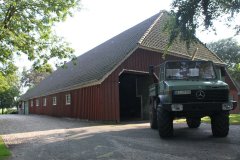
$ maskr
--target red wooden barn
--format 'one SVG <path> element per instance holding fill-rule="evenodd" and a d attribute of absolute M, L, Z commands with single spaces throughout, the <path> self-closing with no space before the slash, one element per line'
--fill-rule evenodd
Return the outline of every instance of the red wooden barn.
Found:
<path fill-rule="evenodd" d="M 118 121 L 128 118 L 148 119 L 148 86 L 154 81 L 149 77 L 148 70 L 148 65 L 158 65 L 166 60 L 187 59 L 191 59 L 196 48 L 199 49 L 194 59 L 203 60 L 210 60 L 215 63 L 220 75 L 220 71 L 224 66 L 224 62 L 213 53 L 206 48 L 202 43 L 192 45 L 188 52 L 184 43 L 178 41 L 173 44 L 164 60 L 163 53 L 168 42 L 168 34 L 163 31 L 164 25 L 169 16 L 167 12 L 161 10 L 161 12 L 125 31 L 103 43 L 77 58 L 77 66 L 70 62 L 66 64 L 67 68 L 59 68 L 44 80 L 37 86 L 26 93 L 21 98 L 29 109 L 29 113 L 34 114 L 41 114 L 53 116 L 69 117 L 82 119 L 95 120 L 103 120 Z M 229 78 L 222 76 L 223 80 L 225 77 L 230 85 L 233 96 L 237 96 L 236 88 Z"/>

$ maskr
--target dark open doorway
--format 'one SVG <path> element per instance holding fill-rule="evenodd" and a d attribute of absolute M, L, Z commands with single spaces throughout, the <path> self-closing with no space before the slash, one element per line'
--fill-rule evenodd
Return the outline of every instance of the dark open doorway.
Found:
<path fill-rule="evenodd" d="M 148 119 L 148 110 L 147 106 L 148 94 L 148 89 L 149 85 L 153 83 L 153 79 L 146 73 L 145 73 L 123 72 L 119 77 L 119 84 L 120 114 L 120 121 L 139 120 Z"/>

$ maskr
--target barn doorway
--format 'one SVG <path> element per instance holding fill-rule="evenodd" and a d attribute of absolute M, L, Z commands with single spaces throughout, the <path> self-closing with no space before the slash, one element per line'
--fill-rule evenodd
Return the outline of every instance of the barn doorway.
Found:
<path fill-rule="evenodd" d="M 149 85 L 153 83 L 153 79 L 150 77 L 148 73 L 140 73 L 130 72 L 124 71 L 119 77 L 119 86 L 120 114 L 120 121 L 139 120 L 140 120 L 148 119 L 148 109 L 147 105 L 148 97 L 148 91 Z"/>

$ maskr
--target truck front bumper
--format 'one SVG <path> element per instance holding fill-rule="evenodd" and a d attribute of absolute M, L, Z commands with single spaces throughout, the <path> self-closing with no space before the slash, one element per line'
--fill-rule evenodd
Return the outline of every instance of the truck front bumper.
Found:
<path fill-rule="evenodd" d="M 229 102 L 222 103 L 216 102 L 208 102 L 202 103 L 204 102 L 198 103 L 187 103 L 169 104 L 162 104 L 162 107 L 167 110 L 169 111 L 178 112 L 206 112 L 225 111 L 229 111 L 235 109 L 237 105 L 237 103 L 233 101 L 231 101 Z"/>

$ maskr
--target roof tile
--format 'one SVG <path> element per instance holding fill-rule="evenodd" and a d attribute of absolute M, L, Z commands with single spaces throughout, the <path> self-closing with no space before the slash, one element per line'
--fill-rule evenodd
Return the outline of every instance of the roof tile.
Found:
<path fill-rule="evenodd" d="M 170 15 L 165 11 L 163 11 L 160 16 L 148 32 L 148 34 L 144 36 L 144 39 L 141 39 L 139 42 L 141 46 L 153 49 L 158 50 L 162 53 L 166 48 L 168 44 L 169 40 L 169 35 L 165 30 L 164 32 L 164 27 Z M 181 56 L 185 56 L 191 58 L 197 47 L 198 51 L 195 57 L 197 59 L 206 60 L 210 60 L 216 63 L 220 64 L 224 64 L 222 60 L 216 56 L 216 55 L 206 48 L 205 44 L 204 46 L 199 40 L 199 43 L 191 44 L 189 49 L 187 49 L 186 44 L 178 39 L 173 42 L 172 46 L 168 49 L 169 53 L 169 54 Z"/>

